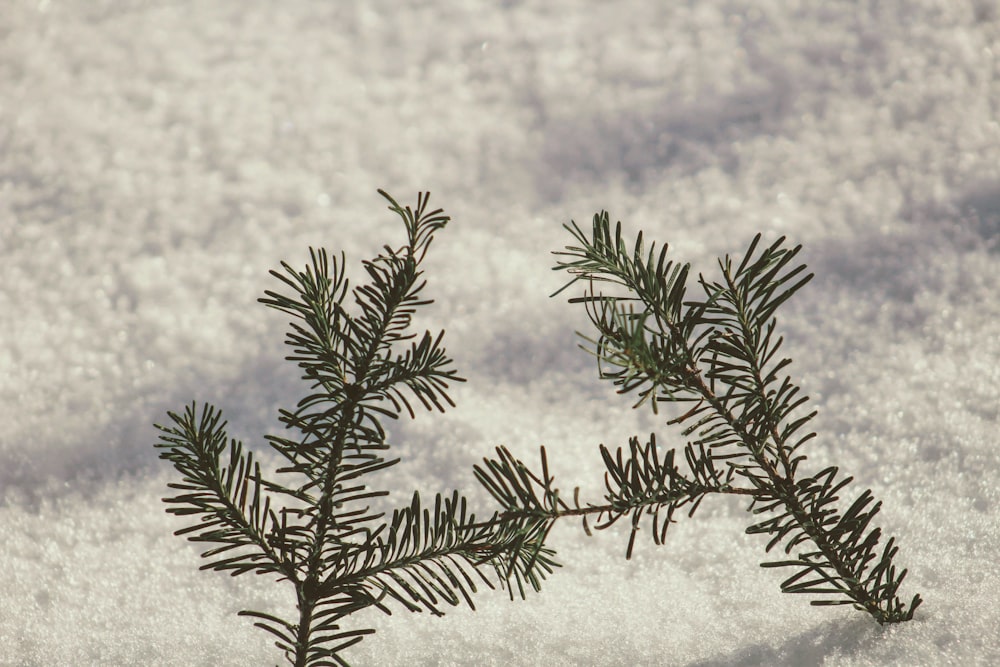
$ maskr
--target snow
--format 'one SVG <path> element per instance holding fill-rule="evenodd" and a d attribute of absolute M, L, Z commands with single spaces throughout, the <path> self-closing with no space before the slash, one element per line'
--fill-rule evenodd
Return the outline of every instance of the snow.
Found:
<path fill-rule="evenodd" d="M 764 541 L 742 533 L 749 520 L 740 502 L 712 501 L 673 528 L 662 548 L 642 535 L 634 559 L 624 561 L 626 532 L 615 528 L 588 539 L 575 523 L 556 527 L 551 540 L 565 565 L 538 595 L 510 603 L 503 591 L 476 595 L 477 612 L 458 608 L 446 616 L 364 613 L 349 622 L 379 630 L 347 655 L 358 665 L 1000 665 L 1000 486 L 1000 362 L 1000 11 L 992 0 L 605 2 L 314 2 L 7 0 L 0 15 L 0 446 L 0 665 L 264 665 L 281 660 L 266 634 L 235 614 L 239 610 L 290 611 L 291 589 L 259 577 L 199 572 L 198 548 L 170 533 L 185 524 L 162 511 L 172 468 L 155 457 L 153 424 L 196 398 L 222 407 L 236 437 L 257 448 L 302 389 L 282 350 L 284 319 L 256 303 L 281 259 L 302 266 L 312 245 L 345 252 L 352 270 L 402 231 L 375 190 L 382 186 L 406 204 L 424 189 L 454 220 L 435 242 L 426 269 L 434 305 L 421 315 L 421 326 L 447 329 L 446 345 L 468 383 L 453 387 L 457 409 L 392 425 L 402 462 L 393 472 L 394 502 L 460 487 L 486 512 L 490 500 L 476 488 L 471 467 L 502 443 L 530 462 L 544 443 L 561 487 L 595 499 L 602 483 L 598 444 L 617 446 L 655 429 L 663 442 L 679 442 L 677 433 L 600 382 L 572 333 L 587 326 L 582 311 L 548 295 L 561 284 L 549 253 L 570 241 L 561 225 L 607 208 L 629 231 L 671 243 L 678 258 L 709 274 L 718 255 L 741 252 L 756 232 L 801 243 L 815 280 L 778 313 L 794 375 L 819 411 L 808 465 L 836 463 L 885 503 L 879 521 L 901 546 L 898 562 L 911 570 L 902 594 L 926 599 L 913 622 L 883 628 L 849 608 L 818 608 L 778 591 L 781 572 L 760 569 Z"/>

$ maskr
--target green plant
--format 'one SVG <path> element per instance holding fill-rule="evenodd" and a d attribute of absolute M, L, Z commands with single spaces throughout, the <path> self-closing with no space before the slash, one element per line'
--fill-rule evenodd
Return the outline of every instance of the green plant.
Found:
<path fill-rule="evenodd" d="M 633 436 L 626 451 L 601 447 L 607 492 L 603 504 L 580 504 L 577 490 L 571 506 L 557 491 L 543 447 L 539 477 L 505 448 L 476 468 L 477 478 L 503 506 L 502 518 L 524 520 L 543 536 L 560 517 L 580 516 L 589 535 L 588 517 L 596 517 L 601 530 L 627 517 L 631 530 L 626 555 L 630 558 L 642 519 L 649 516 L 655 543 L 661 544 L 679 509 L 692 515 L 708 494 L 746 495 L 755 521 L 746 532 L 767 537 L 766 552 L 780 547 L 783 555 L 761 566 L 791 570 L 781 591 L 809 595 L 813 605 L 849 604 L 870 614 L 880 624 L 910 620 L 922 600 L 916 594 L 907 606 L 896 594 L 906 574 L 892 563 L 897 551 L 893 537 L 880 549 L 881 530 L 871 525 L 881 506 L 866 489 L 842 512 L 836 505 L 852 478 L 838 477 L 837 466 L 811 474 L 801 470 L 802 446 L 816 435 L 803 430 L 816 413 L 802 410 L 807 399 L 784 372 L 791 360 L 777 356 L 783 339 L 776 335 L 775 310 L 813 277 L 795 259 L 800 247 L 785 249 L 783 238 L 763 248 L 757 235 L 739 263 L 727 256 L 719 262 L 721 277 L 715 281 L 699 276 L 700 298 L 687 297 L 689 267 L 667 260 L 667 245 L 645 251 L 641 232 L 631 248 L 623 241 L 620 222 L 612 233 L 608 214 L 596 215 L 589 238 L 575 223 L 566 227 L 577 243 L 560 252 L 556 268 L 573 276 L 564 289 L 580 280 L 588 284 L 584 295 L 569 300 L 584 306 L 599 336 L 585 339 L 597 359 L 600 378 L 611 380 L 621 393 L 634 393 L 656 413 L 660 403 L 686 403 L 690 407 L 667 423 L 684 425 L 683 436 L 693 438 L 680 450 L 659 451 L 654 434 L 645 444 Z"/>
<path fill-rule="evenodd" d="M 293 586 L 298 614 L 292 621 L 259 611 L 240 611 L 277 638 L 276 645 L 295 666 L 347 665 L 340 653 L 375 630 L 342 628 L 343 619 L 362 608 L 375 607 L 389 614 L 389 604 L 439 615 L 441 605 L 470 604 L 477 580 L 494 586 L 482 569 L 493 570 L 500 583 L 523 594 L 527 583 L 536 589 L 555 565 L 534 523 L 514 516 L 477 521 L 460 494 L 436 497 L 432 509 L 424 508 L 415 492 L 409 505 L 394 511 L 390 519 L 370 508 L 369 501 L 388 492 L 369 488 L 367 478 L 399 462 L 385 457 L 389 446 L 383 421 L 396 419 L 404 411 L 414 417 L 414 400 L 428 410 L 454 405 L 446 392 L 450 382 L 461 382 L 441 344 L 443 335 L 408 333 L 414 311 L 432 302 L 420 297 L 424 284 L 419 267 L 434 236 L 450 219 L 439 210 L 426 211 L 428 197 L 420 194 L 414 211 L 381 192 L 405 224 L 408 242 L 397 251 L 385 245 L 383 254 L 363 264 L 369 282 L 349 290 L 343 261 L 330 260 L 325 250 L 311 251 L 311 265 L 298 272 L 283 262 L 284 273 L 271 272 L 293 295 L 267 291 L 261 302 L 294 318 L 286 340 L 310 390 L 293 409 L 280 411 L 280 420 L 296 437 L 269 435 L 265 439 L 286 464 L 276 471 L 282 481 L 264 476 L 252 453 L 228 436 L 219 409 L 191 404 L 181 413 L 168 413 L 173 424 L 160 427 L 160 457 L 173 463 L 183 480 L 168 485 L 179 494 L 165 499 L 172 514 L 191 517 L 195 522 L 175 533 L 212 546 L 201 555 L 209 561 L 201 569 L 270 575 Z"/>
<path fill-rule="evenodd" d="M 641 233 L 630 249 L 604 212 L 596 216 L 589 238 L 575 223 L 567 227 L 577 243 L 560 252 L 557 269 L 588 285 L 583 295 L 569 300 L 584 305 L 598 337 L 586 338 L 601 375 L 657 412 L 661 403 L 688 403 L 688 408 L 671 420 L 690 439 L 681 450 L 659 451 L 654 434 L 644 443 L 632 436 L 627 449 L 600 447 L 607 490 L 603 504 L 581 503 L 577 489 L 571 504 L 556 489 L 543 447 L 539 475 L 502 447 L 474 473 L 502 508 L 478 522 L 459 493 L 436 497 L 432 511 L 423 507 L 417 494 L 387 520 L 369 502 L 389 492 L 369 488 L 368 477 L 393 465 L 383 421 L 414 413 L 414 400 L 429 411 L 453 405 L 446 389 L 459 378 L 437 335 L 409 333 L 412 314 L 424 304 L 420 266 L 434 235 L 450 220 L 439 210 L 427 211 L 427 196 L 419 195 L 414 211 L 380 191 L 404 222 L 408 243 L 363 263 L 369 282 L 349 290 L 343 264 L 314 249 L 305 271 L 271 272 L 293 295 L 267 291 L 261 302 L 294 318 L 286 340 L 310 392 L 278 418 L 297 437 L 265 436 L 285 465 L 274 472 L 283 482 L 264 476 L 252 453 L 228 436 L 218 409 L 193 403 L 161 430 L 159 449 L 182 475 L 167 512 L 198 519 L 176 533 L 209 545 L 202 569 L 271 575 L 294 586 L 298 616 L 291 621 L 260 611 L 240 611 L 275 637 L 288 662 L 297 666 L 346 665 L 342 652 L 375 631 L 341 626 L 347 616 L 372 606 L 389 614 L 391 605 L 440 615 L 442 605 L 470 604 L 477 580 L 492 588 L 494 581 L 523 597 L 558 566 L 544 542 L 557 519 L 579 516 L 589 534 L 591 516 L 600 530 L 625 519 L 632 527 L 625 556 L 631 557 L 640 525 L 648 517 L 655 543 L 662 544 L 678 510 L 691 514 L 711 494 L 746 496 L 755 521 L 746 532 L 767 536 L 766 552 L 780 547 L 784 555 L 761 566 L 790 569 L 781 590 L 810 596 L 814 605 L 852 604 L 883 624 L 909 620 L 922 600 L 916 594 L 907 605 L 896 595 L 906 574 L 892 563 L 898 550 L 892 537 L 880 550 L 881 530 L 871 524 L 881 506 L 866 489 L 842 512 L 837 503 L 850 481 L 833 466 L 813 474 L 800 471 L 803 445 L 816 435 L 804 430 L 815 413 L 802 410 L 807 399 L 783 371 L 791 361 L 780 356 L 774 311 L 812 278 L 781 239 L 763 248 L 758 234 L 739 263 L 727 256 L 719 262 L 721 277 L 713 282 L 699 275 L 700 298 L 687 298 L 689 267 L 667 260 L 667 246 L 645 250 Z"/>

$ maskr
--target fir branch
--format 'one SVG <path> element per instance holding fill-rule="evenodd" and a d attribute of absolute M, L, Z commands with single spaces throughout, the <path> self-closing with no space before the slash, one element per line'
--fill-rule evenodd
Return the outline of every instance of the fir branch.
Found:
<path fill-rule="evenodd" d="M 498 459 L 484 459 L 483 465 L 473 467 L 477 479 L 502 507 L 500 518 L 534 523 L 542 542 L 557 520 L 570 517 L 580 517 L 585 532 L 590 533 L 590 518 L 594 518 L 598 531 L 610 527 L 626 516 L 632 526 L 625 557 L 631 558 L 635 539 L 643 516 L 651 516 L 655 542 L 661 545 L 677 510 L 690 506 L 687 512 L 690 517 L 708 494 L 759 496 L 757 490 L 733 487 L 714 469 L 711 459 L 696 456 L 690 445 L 685 451 L 692 473 L 686 477 L 674 463 L 675 450 L 669 450 L 661 461 L 654 435 L 644 447 L 636 437 L 630 440 L 628 454 L 619 449 L 614 453 L 602 445 L 600 451 L 606 466 L 605 483 L 607 491 L 604 504 L 580 504 L 578 488 L 574 490 L 572 506 L 563 500 L 551 474 L 545 448 L 540 449 L 542 475 L 538 476 L 504 447 L 497 448 Z"/>
<path fill-rule="evenodd" d="M 738 264 L 728 256 L 719 261 L 721 278 L 714 281 L 698 276 L 703 298 L 688 298 L 686 282 L 690 268 L 668 259 L 668 246 L 645 248 L 641 232 L 633 244 L 625 243 L 619 222 L 612 230 L 607 212 L 595 216 L 590 236 L 573 223 L 567 227 L 575 242 L 562 251 L 556 269 L 569 272 L 571 279 L 557 294 L 577 282 L 585 283 L 584 294 L 569 300 L 583 305 L 598 334 L 596 338 L 582 336 L 598 363 L 599 377 L 613 382 L 620 394 L 634 393 L 656 413 L 660 403 L 686 403 L 692 406 L 667 423 L 683 425 L 682 435 L 692 438 L 682 450 L 687 472 L 680 470 L 674 449 L 658 454 L 654 435 L 644 446 L 633 436 L 626 451 L 600 448 L 605 467 L 605 504 L 580 504 L 577 491 L 572 508 L 560 498 L 542 452 L 542 476 L 536 476 L 504 449 L 475 471 L 479 480 L 504 508 L 502 516 L 533 518 L 548 528 L 559 518 L 580 515 L 589 534 L 588 516 L 596 516 L 601 530 L 628 516 L 631 529 L 626 555 L 632 555 L 636 533 L 644 517 L 651 518 L 654 541 L 661 545 L 677 511 L 686 508 L 690 516 L 709 494 L 744 495 L 752 499 L 748 508 L 758 520 L 746 532 L 768 536 L 766 551 L 781 547 L 789 558 L 762 563 L 763 567 L 790 568 L 793 572 L 781 585 L 783 592 L 807 594 L 815 605 L 849 604 L 870 614 L 880 624 L 910 620 L 922 599 L 916 594 L 907 605 L 896 596 L 906 573 L 892 562 L 898 550 L 892 538 L 880 549 L 881 530 L 871 524 L 881 506 L 867 489 L 842 512 L 837 505 L 851 478 L 839 478 L 835 466 L 812 475 L 797 473 L 805 457 L 800 450 L 816 434 L 804 430 L 815 413 L 802 411 L 807 399 L 784 372 L 791 360 L 778 356 L 783 340 L 776 333 L 775 311 L 813 278 L 795 259 L 801 247 L 785 248 L 784 237 L 764 248 L 758 234 Z"/>
<path fill-rule="evenodd" d="M 388 492 L 367 487 L 368 477 L 399 462 L 388 458 L 384 419 L 397 419 L 403 411 L 413 417 L 415 404 L 440 412 L 454 405 L 447 391 L 452 382 L 462 382 L 442 344 L 443 334 L 410 332 L 412 314 L 432 301 L 421 296 L 425 285 L 420 267 L 435 234 L 450 220 L 439 210 L 427 210 L 428 196 L 419 194 L 416 208 L 404 207 L 380 190 L 405 226 L 407 243 L 362 263 L 368 281 L 352 289 L 346 277 L 344 257 L 330 259 L 325 249 L 310 250 L 310 264 L 300 271 L 283 262 L 281 271 L 270 272 L 289 293 L 268 290 L 260 302 L 293 318 L 285 341 L 309 391 L 293 408 L 280 410 L 279 419 L 293 435 L 269 435 L 265 440 L 287 463 L 276 471 L 282 481 L 264 478 L 252 454 L 227 436 L 217 408 L 191 404 L 182 415 L 168 413 L 174 425 L 160 428 L 160 457 L 171 462 L 181 475 L 181 482 L 168 485 L 181 493 L 166 500 L 170 513 L 198 518 L 197 522 L 176 532 L 191 540 L 216 545 L 202 554 L 210 561 L 202 568 L 238 573 L 274 574 L 294 586 L 298 616 L 288 620 L 260 611 L 240 612 L 275 637 L 289 664 L 298 666 L 346 665 L 342 652 L 374 631 L 342 628 L 345 617 L 372 606 L 388 613 L 393 606 L 440 615 L 443 605 L 471 604 L 479 581 L 493 587 L 485 572 L 495 572 L 500 584 L 530 582 L 534 588 L 555 565 L 528 524 L 496 516 L 478 523 L 462 496 L 436 497 L 433 511 L 422 509 L 418 497 L 387 520 L 369 507 L 372 500 Z"/>
<path fill-rule="evenodd" d="M 881 623 L 909 620 L 921 599 L 916 595 L 908 606 L 895 596 L 906 571 L 897 572 L 891 561 L 896 552 L 891 541 L 880 557 L 876 551 L 881 531 L 868 528 L 879 507 L 867 490 L 841 515 L 835 506 L 850 478 L 838 481 L 833 467 L 812 476 L 795 475 L 804 457 L 798 449 L 816 434 L 801 431 L 816 413 L 801 414 L 806 398 L 784 372 L 791 360 L 777 356 L 783 339 L 775 334 L 774 312 L 813 277 L 793 261 L 802 247 L 785 248 L 783 237 L 764 249 L 758 234 L 738 264 L 728 256 L 719 261 L 721 280 L 699 279 L 704 299 L 686 300 L 684 281 L 688 271 L 667 261 L 665 244 L 654 262 L 654 248 L 644 255 L 641 233 L 629 254 L 618 224 L 612 237 L 607 213 L 596 216 L 589 240 L 575 224 L 569 230 L 580 243 L 559 254 L 569 258 L 555 267 L 590 282 L 585 296 L 570 300 L 586 304 L 600 336 L 593 347 L 599 361 L 614 370 L 602 369 L 602 376 L 615 382 L 622 393 L 636 391 L 655 408 L 659 402 L 694 401 L 696 406 L 673 421 L 688 425 L 683 434 L 697 436 L 686 449 L 689 466 L 712 484 L 720 482 L 716 464 L 728 466 L 725 488 L 739 488 L 754 495 L 749 509 L 757 515 L 770 516 L 747 529 L 771 537 L 767 550 L 783 545 L 786 554 L 798 550 L 795 558 L 764 564 L 769 567 L 789 567 L 798 570 L 781 585 L 784 591 L 820 596 L 813 604 L 853 604 Z M 625 297 L 595 293 L 594 286 L 601 280 L 625 287 Z M 637 491 L 652 491 L 651 481 L 637 476 L 622 485 Z M 696 504 L 698 487 L 689 487 L 688 496 Z M 748 486 L 729 487 L 734 480 Z"/>
<path fill-rule="evenodd" d="M 270 505 L 270 498 L 263 494 L 259 465 L 253 459 L 252 453 L 244 453 L 241 442 L 227 439 L 224 422 L 220 423 L 221 413 L 206 404 L 198 417 L 196 405 L 192 403 L 182 414 L 168 413 L 175 425 L 169 427 L 159 426 L 161 442 L 155 446 L 165 449 L 161 457 L 171 462 L 182 475 L 181 483 L 169 483 L 168 487 L 184 493 L 164 501 L 172 505 L 167 511 L 178 516 L 201 515 L 200 522 L 177 531 L 176 535 L 189 535 L 188 540 L 223 545 L 201 553 L 203 558 L 212 558 L 233 550 L 240 550 L 239 554 L 213 560 L 200 568 L 230 571 L 234 576 L 251 571 L 261 574 L 274 573 L 287 577 L 293 573 L 284 563 L 287 550 L 284 532 Z M 222 463 L 228 451 L 228 463 Z"/>

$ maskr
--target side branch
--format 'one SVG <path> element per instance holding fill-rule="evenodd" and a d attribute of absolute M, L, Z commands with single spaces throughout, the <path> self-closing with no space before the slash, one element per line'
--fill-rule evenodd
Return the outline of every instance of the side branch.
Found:
<path fill-rule="evenodd" d="M 543 446 L 540 450 L 542 474 L 538 476 L 504 447 L 497 447 L 498 459 L 484 459 L 484 465 L 473 467 L 477 478 L 502 507 L 494 521 L 526 521 L 535 526 L 543 526 L 546 534 L 558 519 L 580 517 L 586 534 L 591 534 L 588 518 L 596 520 L 595 528 L 603 531 L 627 515 L 631 517 L 632 529 L 626 555 L 630 559 L 642 517 L 651 516 L 655 543 L 661 544 L 675 511 L 690 504 L 688 515 L 693 514 L 705 496 L 712 494 L 745 496 L 757 500 L 767 500 L 771 495 L 765 490 L 733 486 L 725 481 L 709 466 L 695 467 L 690 478 L 681 474 L 673 463 L 674 450 L 668 451 L 662 461 L 658 458 L 653 437 L 647 447 L 640 447 L 636 438 L 630 442 L 629 457 L 623 457 L 621 448 L 614 457 L 608 449 L 601 447 L 607 467 L 605 504 L 580 504 L 579 488 L 575 488 L 572 506 L 563 500 L 548 470 L 547 456 Z"/>

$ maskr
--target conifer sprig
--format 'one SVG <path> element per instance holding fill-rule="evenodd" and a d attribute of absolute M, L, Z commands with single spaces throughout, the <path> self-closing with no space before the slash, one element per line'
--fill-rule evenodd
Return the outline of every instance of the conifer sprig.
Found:
<path fill-rule="evenodd" d="M 174 464 L 182 479 L 168 486 L 180 493 L 166 499 L 169 513 L 197 520 L 176 533 L 209 546 L 202 569 L 274 575 L 294 586 L 298 616 L 293 621 L 254 610 L 240 612 L 275 637 L 289 664 L 298 666 L 347 665 L 341 653 L 374 630 L 344 628 L 343 619 L 359 610 L 373 606 L 389 614 L 392 606 L 439 615 L 444 605 L 470 604 L 479 584 L 494 585 L 483 569 L 523 595 L 525 581 L 536 588 L 555 565 L 530 518 L 494 516 L 479 522 L 458 493 L 436 497 L 432 509 L 425 508 L 415 492 L 409 505 L 395 511 L 389 520 L 370 508 L 370 501 L 388 492 L 368 487 L 368 476 L 399 462 L 388 457 L 384 419 L 396 419 L 404 410 L 413 417 L 415 404 L 440 412 L 453 405 L 446 389 L 461 380 L 442 346 L 442 334 L 410 332 L 412 314 L 432 301 L 421 296 L 425 284 L 419 267 L 435 235 L 450 219 L 439 210 L 427 211 L 427 195 L 419 194 L 416 208 L 404 207 L 380 190 L 404 224 L 408 241 L 397 250 L 385 245 L 382 254 L 362 264 L 369 281 L 350 290 L 342 258 L 330 258 L 324 249 L 310 250 L 311 262 L 302 272 L 282 262 L 283 272 L 271 272 L 291 294 L 268 290 L 260 302 L 293 318 L 286 340 L 309 391 L 292 409 L 281 409 L 279 419 L 294 436 L 266 436 L 268 443 L 286 461 L 275 479 L 265 478 L 252 453 L 228 436 L 219 409 L 191 404 L 181 413 L 168 413 L 173 424 L 160 427 L 160 456 Z"/>
<path fill-rule="evenodd" d="M 627 516 L 632 526 L 626 556 L 632 553 L 636 534 L 644 515 L 652 518 L 654 542 L 660 544 L 677 511 L 685 508 L 690 516 L 709 494 L 746 495 L 755 521 L 746 532 L 768 536 L 767 552 L 780 547 L 786 557 L 763 563 L 762 567 L 791 569 L 792 573 L 781 584 L 782 591 L 809 595 L 814 605 L 850 604 L 870 614 L 880 624 L 910 620 L 922 599 L 916 594 L 907 605 L 897 595 L 906 573 L 892 562 L 898 550 L 892 537 L 880 548 L 881 530 L 871 525 L 881 506 L 866 489 L 843 512 L 837 505 L 851 478 L 838 476 L 837 466 L 812 474 L 799 472 L 802 446 L 816 435 L 804 429 L 816 413 L 802 410 L 807 399 L 784 372 L 791 360 L 779 356 L 782 338 L 776 335 L 775 311 L 813 277 L 794 261 L 801 247 L 785 248 L 784 237 L 764 248 L 758 234 L 739 263 L 728 256 L 719 261 L 720 279 L 698 278 L 702 298 L 687 298 L 688 265 L 679 265 L 667 258 L 668 246 L 645 248 L 641 232 L 631 248 L 623 239 L 620 223 L 612 230 L 607 212 L 595 216 L 589 237 L 575 223 L 566 227 L 576 242 L 562 251 L 556 268 L 573 276 L 564 289 L 581 280 L 586 286 L 584 294 L 569 301 L 584 305 L 598 335 L 585 346 L 597 359 L 600 377 L 612 381 L 621 393 L 635 393 L 657 413 L 659 403 L 687 403 L 692 406 L 667 423 L 683 425 L 682 435 L 691 439 L 682 450 L 687 471 L 678 468 L 676 450 L 659 453 L 654 436 L 644 446 L 633 436 L 626 451 L 600 448 L 605 467 L 606 503 L 581 505 L 576 493 L 572 507 L 559 497 L 543 449 L 541 478 L 504 449 L 476 470 L 477 476 L 504 508 L 504 517 L 528 517 L 549 527 L 558 518 L 580 515 L 588 532 L 587 516 L 596 516 L 602 529 Z"/>

